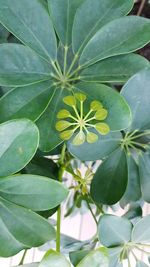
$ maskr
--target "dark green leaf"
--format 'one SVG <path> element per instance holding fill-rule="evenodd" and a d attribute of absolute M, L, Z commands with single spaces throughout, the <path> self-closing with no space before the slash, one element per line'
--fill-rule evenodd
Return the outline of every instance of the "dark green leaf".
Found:
<path fill-rule="evenodd" d="M 16 119 L 23 118 L 25 117 L 34 121 L 38 119 L 47 107 L 52 96 L 54 91 L 54 89 L 51 85 L 51 81 L 46 81 L 44 82 L 24 87 L 18 87 L 13 89 L 3 96 L 0 100 L 0 112 L 1 116 L 0 118 L 0 122 L 3 122 L 12 119 Z"/>
<path fill-rule="evenodd" d="M 122 206 L 126 206 L 127 204 L 131 202 L 135 202 L 139 200 L 141 197 L 140 179 L 139 174 L 139 170 L 137 165 L 132 157 L 133 156 L 127 156 L 128 172 L 128 182 L 126 190 L 124 195 L 120 202 Z"/>
<path fill-rule="evenodd" d="M 146 216 L 138 222 L 135 225 L 133 229 L 132 236 L 132 242 L 137 243 L 145 244 L 145 243 L 149 244 L 150 242 L 150 215 L 149 215 L 147 216 Z"/>
<path fill-rule="evenodd" d="M 39 267 L 58 267 L 58 265 L 59 263 L 59 266 L 64 267 L 71 267 L 71 265 L 67 259 L 61 254 L 52 250 L 49 250 L 45 255 L 40 264 L 39 263 Z"/>
<path fill-rule="evenodd" d="M 149 61 L 148 61 L 144 58 L 138 55 L 134 54 L 130 54 L 128 55 L 124 55 L 112 57 L 101 61 L 89 67 L 84 69 L 81 74 L 81 80 L 93 82 L 93 81 L 100 82 L 105 82 L 109 83 L 116 82 L 123 83 L 127 81 L 128 79 L 139 71 L 149 66 Z"/>
<path fill-rule="evenodd" d="M 129 210 L 122 216 L 125 217 L 130 220 L 140 218 L 138 217 L 142 217 L 142 212 L 143 214 L 142 208 L 139 204 L 135 203 L 131 203 L 133 204 L 130 204 Z"/>
<path fill-rule="evenodd" d="M 126 102 L 120 95 L 120 94 L 111 88 L 105 85 L 96 83 L 95 83 L 82 82 L 76 85 L 76 91 L 81 91 L 85 94 L 86 94 L 89 101 L 88 100 L 89 104 L 92 100 L 97 100 L 102 102 L 103 106 L 108 110 L 108 116 L 106 120 L 105 119 L 106 123 L 110 126 L 111 131 L 116 131 L 127 128 L 131 123 L 131 113 L 129 107 Z"/>
<path fill-rule="evenodd" d="M 93 161 L 107 157 L 112 152 L 117 149 L 120 145 L 121 136 L 123 136 L 118 132 L 114 133 L 112 132 L 107 135 L 103 136 L 98 135 L 100 136 L 99 137 L 98 141 L 92 144 L 92 150 L 91 148 L 91 144 L 90 144 L 86 142 L 78 147 L 78 146 L 73 145 L 73 143 L 69 141 L 68 144 L 68 149 L 71 154 L 79 159 L 83 161 Z"/>
<path fill-rule="evenodd" d="M 76 13 L 74 22 L 73 27 L 73 48 L 75 52 L 76 53 L 80 53 L 88 42 L 99 29 L 110 21 L 125 15 L 130 11 L 133 5 L 133 1 L 131 0 L 125 0 L 127 1 L 121 0 L 104 0 L 106 1 L 100 0 L 86 0 L 79 8 Z"/>
<path fill-rule="evenodd" d="M 77 8 L 81 5 L 84 0 L 48 0 L 49 8 L 52 19 L 57 33 L 60 39 L 63 44 L 68 46 L 71 44 L 72 40 L 72 27 L 74 18 Z"/>
<path fill-rule="evenodd" d="M 32 210 L 39 211 L 51 209 L 59 205 L 67 196 L 68 192 L 66 188 L 63 185 L 56 181 L 52 179 L 40 176 L 34 175 L 15 175 L 17 176 L 12 176 L 0 179 L 0 196 L 7 200 L 12 202 L 21 206 L 23 206 Z"/>
<path fill-rule="evenodd" d="M 138 130 L 150 129 L 150 115 L 149 117 L 150 111 L 150 104 L 149 106 L 150 92 L 149 88 L 150 80 L 150 69 L 148 69 L 140 72 L 131 78 L 126 84 L 123 88 L 121 93 L 124 97 L 128 103 L 131 109 L 133 115 L 132 124 L 130 127 L 131 130 L 139 129 Z M 132 90 L 132 95 L 131 93 Z"/>
<path fill-rule="evenodd" d="M 45 6 L 41 0 L 13 0 L 13 5 L 11 0 L 0 0 L 0 22 L 12 33 L 23 43 L 30 47 L 42 57 L 49 61 L 56 59 L 56 39 L 54 31 L 50 17 L 48 11 Z"/>
<path fill-rule="evenodd" d="M 146 153 L 144 153 L 139 156 L 139 165 L 140 179 L 141 183 L 142 197 L 146 202 L 150 203 L 150 154 Z"/>
<path fill-rule="evenodd" d="M 101 267 L 107 267 L 109 266 L 109 262 L 107 252 L 105 249 L 106 248 L 100 248 L 96 250 L 95 250 L 90 253 L 85 257 L 81 260 L 77 266 L 78 267 L 85 267 L 89 266 L 98 267 L 96 266 Z"/>
<path fill-rule="evenodd" d="M 132 227 L 132 225 L 129 220 L 126 219 L 126 218 L 114 216 L 115 215 L 104 215 L 100 217 L 100 219 L 98 229 L 98 233 L 101 244 L 107 247 L 111 247 L 120 246 L 130 241 L 131 237 Z"/>
<path fill-rule="evenodd" d="M 136 16 L 128 16 L 128 17 L 117 19 L 113 21 L 106 25 L 96 33 L 86 46 L 81 55 L 80 62 L 80 66 L 85 65 L 87 66 L 93 64 L 98 61 L 109 57 L 118 55 L 125 54 L 135 51 L 140 48 L 147 44 L 150 40 L 150 21 L 144 18 Z"/>
<path fill-rule="evenodd" d="M 91 194 L 94 201 L 98 203 L 106 204 L 110 205 L 114 204 L 120 200 L 124 193 L 126 189 L 128 176 L 127 169 L 127 163 L 126 156 L 124 151 L 120 149 L 117 149 L 102 163 L 96 172 L 92 181 L 91 186 Z"/>
<path fill-rule="evenodd" d="M 37 128 L 35 124 L 32 122 L 26 119 L 21 119 L 23 120 L 15 120 L 9 121 L 0 125 L 0 141 L 1 145 L 0 150 L 0 177 L 5 176 L 7 176 L 17 172 L 26 166 L 30 160 L 31 160 L 35 153 L 38 147 L 39 141 L 39 133 Z"/>
<path fill-rule="evenodd" d="M 69 253 L 69 255 L 71 262 L 73 265 L 74 266 L 76 266 L 86 255 L 87 257 L 87 255 L 89 252 L 89 250 L 80 250 L 78 251 L 74 251 Z"/>
<path fill-rule="evenodd" d="M 30 49 L 29 48 L 19 44 L 1 44 L 0 47 L 0 85 L 5 86 L 9 86 L 14 87 L 19 86 L 23 86 L 40 82 L 46 80 L 50 80 L 51 78 L 50 74 L 51 70 L 51 66 L 41 58 L 37 55 Z"/>
<path fill-rule="evenodd" d="M 9 202 L 0 197 L 0 224 L 1 222 L 0 233 L 1 237 L 0 242 L 0 256 L 7 257 L 15 254 L 19 251 L 26 247 L 34 247 L 39 246 L 43 244 L 47 241 L 55 238 L 55 231 L 53 227 L 44 219 L 35 213 L 31 211 L 19 206 Z M 7 246 L 10 241 L 13 246 Z"/>

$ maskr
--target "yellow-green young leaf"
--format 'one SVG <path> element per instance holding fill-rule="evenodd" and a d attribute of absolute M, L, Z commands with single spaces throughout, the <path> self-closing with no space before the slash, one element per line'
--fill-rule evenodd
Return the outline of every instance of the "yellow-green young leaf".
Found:
<path fill-rule="evenodd" d="M 96 101 L 92 101 L 91 104 L 91 110 L 96 111 L 102 108 L 103 106 L 101 102 L 94 100 Z"/>
<path fill-rule="evenodd" d="M 84 102 L 86 99 L 87 98 L 86 95 L 85 95 L 81 93 L 75 93 L 75 95 L 76 99 L 77 99 L 82 102 Z"/>
<path fill-rule="evenodd" d="M 71 267 L 71 265 L 67 259 L 61 254 L 55 251 L 51 250 L 49 250 L 45 255 L 42 260 L 40 264 L 39 263 L 39 267 Z"/>
<path fill-rule="evenodd" d="M 74 132 L 74 130 L 69 130 L 62 132 L 60 135 L 61 139 L 65 140 L 69 140 L 72 136 Z"/>
<path fill-rule="evenodd" d="M 107 118 L 108 112 L 107 110 L 102 108 L 103 109 L 98 110 L 95 115 L 95 118 L 98 120 L 103 120 Z"/>
<path fill-rule="evenodd" d="M 85 141 L 85 135 L 83 131 L 81 131 L 78 133 L 77 134 L 74 138 L 73 140 L 73 144 L 78 146 L 79 145 L 83 144 Z"/>
<path fill-rule="evenodd" d="M 109 259 L 107 254 L 107 250 L 104 248 L 100 248 L 96 250 L 95 250 L 90 253 L 84 258 L 81 261 L 77 266 L 78 267 L 91 267 L 89 266 L 96 267 L 108 267 L 109 265 Z"/>
<path fill-rule="evenodd" d="M 71 117 L 69 116 L 71 115 L 69 111 L 65 109 L 61 110 L 60 110 L 57 115 L 57 118 L 60 119 Z"/>
<path fill-rule="evenodd" d="M 105 135 L 109 133 L 110 131 L 110 130 L 109 126 L 105 123 L 97 123 L 95 126 L 96 129 L 100 134 Z"/>
<path fill-rule="evenodd" d="M 63 101 L 66 105 L 71 106 L 75 106 L 76 105 L 76 101 L 74 96 L 67 96 L 63 98 Z"/>
<path fill-rule="evenodd" d="M 71 123 L 67 121 L 63 120 L 62 121 L 58 121 L 56 124 L 56 130 L 58 131 L 62 131 L 69 127 L 70 127 Z"/>
<path fill-rule="evenodd" d="M 97 141 L 98 139 L 98 135 L 94 134 L 96 133 L 88 132 L 86 138 L 88 143 L 93 143 Z"/>

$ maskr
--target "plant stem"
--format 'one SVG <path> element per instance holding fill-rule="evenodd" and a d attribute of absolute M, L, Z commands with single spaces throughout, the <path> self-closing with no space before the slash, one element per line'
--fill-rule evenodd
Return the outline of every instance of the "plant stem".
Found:
<path fill-rule="evenodd" d="M 71 65 L 70 66 L 69 71 L 68 69 L 67 75 L 69 75 L 76 62 L 78 58 L 78 54 L 75 54 L 74 58 Z"/>
<path fill-rule="evenodd" d="M 139 9 L 137 13 L 137 16 L 140 16 L 143 10 L 146 3 L 146 0 L 141 0 L 141 3 Z"/>
<path fill-rule="evenodd" d="M 27 253 L 27 248 L 25 251 L 24 249 L 23 257 L 22 255 L 21 261 L 20 261 L 18 266 L 21 265 L 23 265 L 25 257 Z"/>
<path fill-rule="evenodd" d="M 64 55 L 64 63 L 63 74 L 65 75 L 66 74 L 67 62 L 67 56 L 68 50 L 68 46 L 65 46 L 64 49 L 65 50 Z"/>
<path fill-rule="evenodd" d="M 86 202 L 89 209 L 94 220 L 96 224 L 97 226 L 98 224 L 98 223 L 95 215 L 93 211 L 87 198 L 86 197 Z"/>
<path fill-rule="evenodd" d="M 56 240 L 56 251 L 59 252 L 60 252 L 61 235 L 61 205 L 60 205 L 57 212 L 57 225 Z M 58 174 L 59 182 L 62 182 L 62 179 L 64 171 L 64 162 L 65 156 L 66 146 L 64 143 L 62 150 L 59 162 L 60 166 L 59 175 Z"/>

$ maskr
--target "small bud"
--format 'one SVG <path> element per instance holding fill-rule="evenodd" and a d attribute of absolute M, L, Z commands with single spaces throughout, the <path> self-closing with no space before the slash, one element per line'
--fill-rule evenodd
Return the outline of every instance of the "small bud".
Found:
<path fill-rule="evenodd" d="M 76 101 L 74 96 L 67 96 L 63 98 L 63 102 L 67 105 L 70 106 L 76 106 Z"/>
<path fill-rule="evenodd" d="M 74 132 L 73 130 L 68 130 L 66 131 L 65 131 L 60 134 L 60 138 L 63 140 L 69 140 L 72 136 Z"/>
<path fill-rule="evenodd" d="M 75 137 L 73 140 L 73 144 L 78 146 L 79 145 L 83 144 L 85 141 L 85 135 L 83 131 L 80 131 Z"/>
<path fill-rule="evenodd" d="M 84 102 L 86 99 L 87 98 L 85 94 L 79 93 L 75 93 L 75 95 L 76 99 L 77 99 L 82 102 Z"/>
<path fill-rule="evenodd" d="M 95 101 L 97 100 L 91 102 L 91 110 L 96 111 L 102 108 L 103 108 L 103 106 L 101 102 L 99 101 Z"/>
<path fill-rule="evenodd" d="M 55 126 L 57 131 L 62 131 L 71 126 L 71 123 L 67 121 L 63 120 L 62 121 L 58 121 Z"/>
<path fill-rule="evenodd" d="M 98 139 L 98 137 L 95 133 L 89 132 L 87 134 L 87 142 L 89 143 L 93 143 L 97 141 Z"/>
<path fill-rule="evenodd" d="M 105 120 L 107 118 L 108 112 L 106 109 L 102 108 L 103 109 L 98 110 L 95 115 L 95 118 L 98 120 Z"/>
<path fill-rule="evenodd" d="M 102 135 L 105 135 L 109 133 L 110 131 L 110 130 L 109 126 L 105 123 L 97 123 L 95 126 L 96 130 Z"/>
<path fill-rule="evenodd" d="M 71 115 L 69 111 L 67 110 L 63 109 L 58 112 L 57 117 L 58 119 L 69 118 L 70 114 Z"/>

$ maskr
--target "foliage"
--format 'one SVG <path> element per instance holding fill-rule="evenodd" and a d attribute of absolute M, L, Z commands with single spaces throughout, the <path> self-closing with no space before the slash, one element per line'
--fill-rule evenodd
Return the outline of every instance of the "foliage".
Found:
<path fill-rule="evenodd" d="M 56 241 L 56 250 L 49 248 L 40 263 L 32 263 L 24 266 L 29 267 L 53 267 L 57 266 L 68 267 L 72 266 L 83 267 L 87 266 L 100 267 L 122 267 L 125 260 L 129 263 L 127 267 L 131 267 L 131 257 L 135 262 L 137 267 L 148 266 L 138 258 L 137 251 L 141 251 L 147 255 L 150 244 L 150 215 L 143 217 L 142 209 L 145 202 L 150 203 L 150 99 L 150 69 L 149 62 L 140 55 L 132 53 L 148 44 L 150 40 L 150 21 L 146 18 L 128 15 L 133 7 L 133 0 L 0 0 L 0 84 L 1 88 L 0 109 L 0 234 L 0 257 L 9 257 L 24 249 L 26 253 L 29 248 L 38 247 L 49 241 Z M 97 226 L 98 232 L 92 239 L 84 242 L 61 235 L 61 203 L 67 198 L 66 209 L 66 216 L 70 216 L 84 207 L 90 211 Z M 47 219 L 57 211 L 56 231 Z M 73 179 L 73 184 L 67 189 L 64 173 L 68 173 Z M 125 209 L 121 217 L 112 214 L 116 206 Z M 84 163 L 85 173 L 82 172 L 81 163 Z M 19 266 L 23 266 L 24 254 Z"/>

